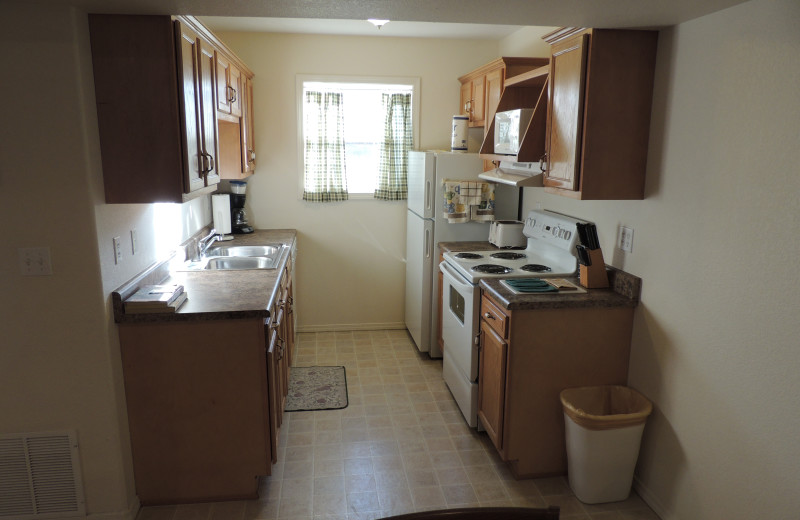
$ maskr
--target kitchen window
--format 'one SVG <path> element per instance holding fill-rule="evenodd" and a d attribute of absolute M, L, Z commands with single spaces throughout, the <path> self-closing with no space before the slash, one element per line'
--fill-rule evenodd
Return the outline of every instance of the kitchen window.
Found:
<path fill-rule="evenodd" d="M 384 200 L 405 200 L 407 195 L 407 152 L 417 146 L 419 78 L 383 78 L 315 76 L 300 75 L 297 79 L 299 152 L 298 159 L 301 166 L 301 193 L 304 200 L 322 202 L 374 198 Z"/>

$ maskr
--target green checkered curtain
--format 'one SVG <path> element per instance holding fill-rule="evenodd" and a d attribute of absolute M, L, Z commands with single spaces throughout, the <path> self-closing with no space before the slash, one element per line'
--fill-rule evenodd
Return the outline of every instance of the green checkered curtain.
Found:
<path fill-rule="evenodd" d="M 384 138 L 380 150 L 380 162 L 378 176 L 378 186 L 374 193 L 374 198 L 384 200 L 407 200 L 407 160 L 408 152 L 413 146 L 413 131 L 411 111 L 411 94 L 383 94 L 384 122 Z"/>
<path fill-rule="evenodd" d="M 348 200 L 346 184 L 343 94 L 335 92 L 326 92 L 306 91 L 304 99 L 304 128 L 305 132 L 304 169 L 304 185 L 303 200 L 318 202 L 327 202 Z"/>

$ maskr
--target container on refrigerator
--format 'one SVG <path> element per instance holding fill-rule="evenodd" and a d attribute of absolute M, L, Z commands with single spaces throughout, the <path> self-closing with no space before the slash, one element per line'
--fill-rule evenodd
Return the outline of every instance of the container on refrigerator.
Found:
<path fill-rule="evenodd" d="M 475 153 L 465 153 L 410 151 L 408 158 L 408 201 L 407 224 L 405 312 L 405 323 L 418 349 L 435 358 L 443 356 L 438 341 L 437 312 L 439 303 L 438 292 L 438 243 L 460 241 L 487 241 L 489 232 L 489 222 L 449 223 L 444 215 L 444 203 L 443 184 L 444 180 L 471 180 L 483 182 L 478 176 L 483 170 L 483 161 Z M 518 219 L 519 188 L 497 184 L 495 188 L 495 219 Z"/>

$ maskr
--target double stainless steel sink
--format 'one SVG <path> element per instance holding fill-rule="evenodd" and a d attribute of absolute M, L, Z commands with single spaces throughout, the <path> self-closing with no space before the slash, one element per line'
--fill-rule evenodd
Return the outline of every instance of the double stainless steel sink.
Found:
<path fill-rule="evenodd" d="M 285 244 L 279 245 L 251 246 L 234 246 L 222 245 L 208 248 L 199 260 L 186 262 L 177 270 L 195 271 L 200 270 L 237 270 L 260 269 L 274 269 L 279 266 L 283 255 L 287 248 Z"/>

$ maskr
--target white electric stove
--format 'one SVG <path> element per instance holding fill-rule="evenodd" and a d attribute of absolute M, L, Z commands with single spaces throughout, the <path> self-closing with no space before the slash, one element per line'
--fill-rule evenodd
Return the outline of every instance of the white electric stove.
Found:
<path fill-rule="evenodd" d="M 523 232 L 527 239 L 527 248 L 518 250 L 493 250 L 462 252 L 447 252 L 439 266 L 443 274 L 442 315 L 442 336 L 444 345 L 443 366 L 444 378 L 469 425 L 473 427 L 477 426 L 478 337 L 479 327 L 480 291 L 478 284 L 481 279 L 490 278 L 508 279 L 515 278 L 535 278 L 572 276 L 576 273 L 578 265 L 575 247 L 578 242 L 577 223 L 585 221 L 546 210 L 535 210 L 528 213 Z"/>

